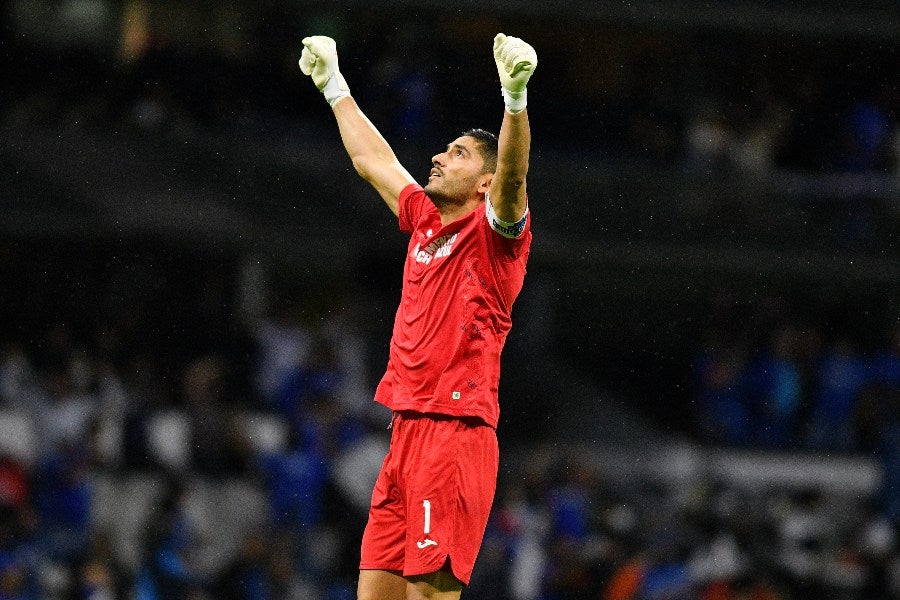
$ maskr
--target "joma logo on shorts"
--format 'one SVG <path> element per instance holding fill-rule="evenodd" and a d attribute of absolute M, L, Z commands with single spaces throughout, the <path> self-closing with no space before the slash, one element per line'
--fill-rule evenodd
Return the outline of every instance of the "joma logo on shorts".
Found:
<path fill-rule="evenodd" d="M 427 538 L 423 541 L 417 542 L 417 545 L 419 549 L 423 549 L 427 547 L 432 545 L 436 546 L 439 544 L 435 541 Z"/>

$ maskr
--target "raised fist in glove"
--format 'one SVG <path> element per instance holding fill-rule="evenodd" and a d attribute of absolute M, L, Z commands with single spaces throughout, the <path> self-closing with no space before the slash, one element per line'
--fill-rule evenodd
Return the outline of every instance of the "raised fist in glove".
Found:
<path fill-rule="evenodd" d="M 507 109 L 512 113 L 519 112 L 525 108 L 526 100 L 526 88 L 528 81 L 537 65 L 537 56 L 533 47 L 519 38 L 499 33 L 494 37 L 493 52 Z"/>
<path fill-rule="evenodd" d="M 299 62 L 300 69 L 306 75 L 310 76 L 316 86 L 324 95 L 332 107 L 338 100 L 351 94 L 344 78 L 339 70 L 336 43 L 332 38 L 325 36 L 311 36 L 303 38 L 302 43 L 304 47 Z"/>

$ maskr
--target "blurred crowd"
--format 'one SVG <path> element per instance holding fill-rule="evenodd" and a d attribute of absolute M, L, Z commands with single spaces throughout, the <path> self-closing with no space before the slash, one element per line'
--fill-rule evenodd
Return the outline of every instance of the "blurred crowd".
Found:
<path fill-rule="evenodd" d="M 704 477 L 678 482 L 661 483 L 639 478 L 599 476 L 585 457 L 540 456 L 547 449 L 534 451 L 530 468 L 502 485 L 470 594 L 474 598 L 554 600 L 594 598 L 600 600 L 688 600 L 887 599 L 899 595 L 900 556 L 897 552 L 896 526 L 868 501 L 811 488 L 752 490 Z"/>
<path fill-rule="evenodd" d="M 359 542 L 372 483 L 387 446 L 389 415 L 370 401 L 375 366 L 362 317 L 335 294 L 263 292 L 254 261 L 197 256 L 194 274 L 175 250 L 140 253 L 122 270 L 134 276 L 120 281 L 108 262 L 130 253 L 114 249 L 94 254 L 105 266 L 93 276 L 64 248 L 57 257 L 21 249 L 29 264 L 47 273 L 58 262 L 68 275 L 54 282 L 22 278 L 22 295 L 4 324 L 0 372 L 0 596 L 3 600 L 236 599 L 354 598 Z M 624 599 L 775 600 L 818 598 L 873 600 L 900 595 L 900 553 L 896 538 L 897 519 L 879 497 L 806 486 L 753 488 L 705 475 L 671 480 L 616 474 L 587 455 L 572 452 L 557 439 L 519 448 L 523 454 L 501 469 L 496 503 L 468 597 L 508 600 Z M 747 439 L 730 439 L 719 434 L 725 385 L 701 398 L 704 432 L 717 443 L 772 444 L 784 449 L 812 447 L 823 453 L 844 438 L 805 436 L 776 421 L 767 426 L 742 413 L 740 426 L 724 421 Z M 93 303 L 56 304 L 51 300 L 90 287 Z M 710 384 L 723 379 L 710 376 L 719 346 L 710 345 L 701 363 Z M 775 328 L 761 335 L 784 342 L 796 339 Z M 776 393 L 776 407 L 791 404 Z"/>
<path fill-rule="evenodd" d="M 154 250 L 122 260 L 109 248 L 86 254 L 104 264 L 97 272 L 71 258 L 7 248 L 0 273 L 18 283 L 19 294 L 9 296 L 0 346 L 0 596 L 3 600 L 235 598 L 354 598 L 357 546 L 375 473 L 386 450 L 388 413 L 379 413 L 371 398 L 364 345 L 339 302 L 340 293 L 329 295 L 327 307 L 317 307 L 312 295 L 275 301 L 265 293 L 272 310 L 253 311 L 254 301 L 235 293 L 241 275 L 252 281 L 253 261 L 238 273 L 231 258 L 199 258 L 201 272 L 164 266 L 179 255 L 178 250 Z M 28 278 L 15 271 L 18 260 L 26 270 L 64 268 L 69 275 L 63 279 Z M 69 305 L 63 298 L 78 290 L 93 300 Z M 220 288 L 215 282 L 231 275 L 236 281 Z M 245 297 L 263 291 L 248 282 Z M 116 278 L 118 269 L 135 277 L 132 281 Z"/>
<path fill-rule="evenodd" d="M 843 454 L 862 453 L 879 458 L 883 474 L 883 495 L 880 508 L 895 523 L 900 516 L 900 325 L 889 319 L 875 319 L 869 325 L 840 310 L 816 317 L 816 310 L 799 298 L 769 297 L 754 303 L 725 292 L 711 302 L 707 333 L 692 364 L 694 381 L 693 414 L 697 430 L 706 441 L 733 447 Z"/>

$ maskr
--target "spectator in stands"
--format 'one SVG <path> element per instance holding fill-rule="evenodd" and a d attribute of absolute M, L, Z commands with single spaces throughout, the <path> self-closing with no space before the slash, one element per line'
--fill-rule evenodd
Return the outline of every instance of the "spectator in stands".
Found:
<path fill-rule="evenodd" d="M 144 551 L 135 586 L 136 600 L 197 600 L 204 598 L 207 582 L 197 563 L 198 540 L 191 521 L 185 510 L 186 490 L 180 481 L 174 480 L 169 483 L 160 503 L 148 517 L 145 528 Z"/>
<path fill-rule="evenodd" d="M 97 415 L 98 400 L 94 394 L 81 392 L 74 387 L 67 363 L 52 365 L 43 379 L 46 394 L 44 402 L 35 403 L 36 412 L 32 413 L 36 418 L 43 448 L 48 451 L 52 451 L 64 445 L 78 445 L 88 437 L 88 433 Z"/>
<path fill-rule="evenodd" d="M 274 405 L 282 415 L 292 419 L 300 412 L 307 410 L 312 398 L 334 394 L 339 390 L 343 377 L 335 349 L 327 338 L 318 337 L 311 342 L 309 352 L 303 359 L 292 364 L 284 371 L 283 378 L 275 393 Z"/>
<path fill-rule="evenodd" d="M 26 466 L 14 457 L 0 452 L 0 509 L 6 508 L 16 510 L 24 509 L 30 500 L 31 482 Z"/>
<path fill-rule="evenodd" d="M 727 346 L 724 341 L 717 333 L 712 332 L 701 354 L 696 360 L 695 369 L 698 380 L 698 392 L 695 413 L 701 433 L 707 440 L 732 445 L 746 445 L 751 441 L 750 418 L 745 395 L 746 373 L 746 350 L 738 345 Z"/>
<path fill-rule="evenodd" d="M 289 534 L 294 541 L 294 548 L 290 553 L 299 557 L 306 556 L 315 551 L 315 546 L 311 540 L 322 519 L 325 488 L 329 474 L 328 460 L 317 440 L 304 440 L 296 430 L 291 431 L 288 448 L 281 452 L 261 457 L 261 468 L 269 498 L 272 522 L 277 531 Z M 304 576 L 312 576 L 310 560 L 297 562 Z"/>
<path fill-rule="evenodd" d="M 595 584 L 592 580 L 592 566 L 596 559 L 591 544 L 592 538 L 589 508 L 592 502 L 592 491 L 597 487 L 592 470 L 576 461 L 566 461 L 557 471 L 556 480 L 549 488 L 545 500 L 549 510 L 550 523 L 547 558 L 545 569 L 546 589 L 548 597 L 564 599 L 584 597 L 595 589 Z"/>
<path fill-rule="evenodd" d="M 738 542 L 737 535 L 724 524 L 710 518 L 706 517 L 700 527 L 698 538 L 694 544 L 688 562 L 690 577 L 704 596 L 711 600 L 717 597 L 727 598 L 735 582 L 748 571 L 748 560 Z M 716 591 L 723 595 L 716 596 Z"/>
<path fill-rule="evenodd" d="M 648 562 L 639 589 L 638 597 L 642 600 L 692 600 L 694 592 L 693 584 L 687 565 L 687 540 L 683 538 L 684 533 L 673 526 L 655 534 L 649 541 Z"/>
<path fill-rule="evenodd" d="M 802 597 L 816 598 L 824 596 L 824 586 L 819 576 L 825 563 L 828 541 L 834 537 L 835 525 L 827 512 L 826 497 L 820 489 L 810 488 L 801 490 L 794 494 L 779 523 L 779 541 L 781 546 L 777 556 L 783 571 L 790 579 Z"/>
<path fill-rule="evenodd" d="M 855 449 L 857 443 L 853 429 L 853 415 L 855 403 L 860 392 L 867 381 L 868 370 L 853 341 L 847 337 L 839 337 L 826 349 L 817 366 L 817 388 L 807 441 L 808 446 L 817 450 L 829 450 L 850 451 Z"/>
<path fill-rule="evenodd" d="M 272 547 L 269 553 L 270 561 L 269 567 L 271 575 L 271 600 L 305 600 L 309 598 L 319 598 L 324 596 L 322 590 L 302 574 L 301 570 L 297 566 L 297 556 L 292 543 L 283 541 L 286 535 L 277 536 L 272 542 Z"/>
<path fill-rule="evenodd" d="M 89 475 L 87 449 L 84 443 L 61 443 L 45 460 L 38 476 L 39 484 L 36 491 L 36 505 L 42 529 L 42 538 L 46 545 L 45 552 L 51 559 L 66 562 L 75 560 L 86 546 L 89 539 L 92 485 Z"/>
<path fill-rule="evenodd" d="M 257 323 L 250 324 L 258 349 L 256 354 L 257 366 L 255 378 L 256 388 L 265 403 L 277 410 L 283 408 L 278 405 L 278 391 L 297 365 L 305 364 L 310 350 L 311 338 L 309 331 L 304 325 L 300 309 L 288 302 L 272 308 L 272 316 Z"/>
<path fill-rule="evenodd" d="M 269 569 L 268 546 L 268 538 L 261 532 L 254 532 L 244 536 L 238 557 L 224 567 L 221 574 L 213 586 L 213 596 L 219 600 L 265 600 L 271 597 L 273 586 Z"/>
<path fill-rule="evenodd" d="M 121 596 L 124 590 L 117 588 L 114 577 L 106 563 L 95 560 L 90 560 L 83 563 L 78 570 L 77 577 L 77 586 L 75 597 L 79 600 L 112 600 Z"/>
<path fill-rule="evenodd" d="M 762 447 L 785 449 L 797 444 L 798 418 L 801 407 L 803 390 L 801 370 L 796 357 L 796 343 L 797 335 L 794 327 L 786 325 L 780 327 L 772 333 L 769 345 L 753 362 L 749 368 L 747 392 L 752 422 L 753 443 Z"/>
<path fill-rule="evenodd" d="M 859 562 L 864 575 L 859 595 L 860 600 L 877 600 L 891 597 L 891 561 L 897 547 L 897 522 L 886 517 L 879 502 L 875 498 L 864 503 L 856 529 L 851 539 L 855 552 L 848 558 Z"/>
<path fill-rule="evenodd" d="M 252 454 L 248 442 L 237 421 L 237 415 L 228 395 L 226 374 L 227 366 L 223 359 L 209 355 L 194 360 L 185 371 L 183 389 L 185 407 L 190 418 L 192 438 L 192 467 L 200 474 L 214 478 L 237 475 L 247 475 L 252 461 Z"/>
<path fill-rule="evenodd" d="M 150 449 L 148 423 L 153 411 L 172 405 L 172 399 L 167 396 L 161 383 L 159 363 L 153 357 L 142 354 L 131 358 L 124 372 L 124 387 L 128 402 L 121 416 L 122 420 L 121 452 L 122 466 L 126 472 L 147 471 L 159 468 Z"/>
<path fill-rule="evenodd" d="M 606 584 L 602 595 L 603 600 L 637 600 L 647 574 L 649 560 L 646 553 L 642 551 L 621 564 L 612 575 L 610 579 Z"/>
<path fill-rule="evenodd" d="M 72 596 L 81 600 L 113 600 L 126 597 L 131 587 L 131 578 L 127 575 L 127 570 L 116 557 L 112 546 L 113 540 L 106 531 L 96 531 L 91 535 L 89 544 L 82 556 L 75 562 L 75 572 L 73 577 L 74 589 Z"/>
<path fill-rule="evenodd" d="M 17 409 L 21 409 L 26 402 L 26 396 L 34 384 L 33 379 L 34 375 L 32 365 L 22 345 L 18 343 L 5 343 L 0 353 L 0 406 Z"/>
<path fill-rule="evenodd" d="M 41 597 L 37 571 L 39 559 L 36 550 L 29 541 L 26 523 L 26 509 L 16 509 L 10 506 L 0 506 L 0 600 L 39 600 Z"/>

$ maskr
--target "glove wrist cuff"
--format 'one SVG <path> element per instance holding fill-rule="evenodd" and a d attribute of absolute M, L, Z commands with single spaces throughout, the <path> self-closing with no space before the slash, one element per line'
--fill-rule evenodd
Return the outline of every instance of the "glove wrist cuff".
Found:
<path fill-rule="evenodd" d="M 349 88 L 340 72 L 336 71 L 330 76 L 321 90 L 327 102 L 332 107 L 341 99 L 350 95 Z"/>
<path fill-rule="evenodd" d="M 526 108 L 527 102 L 527 87 L 519 92 L 512 92 L 501 86 L 501 90 L 505 105 L 507 111 L 513 114 L 519 113 Z"/>

